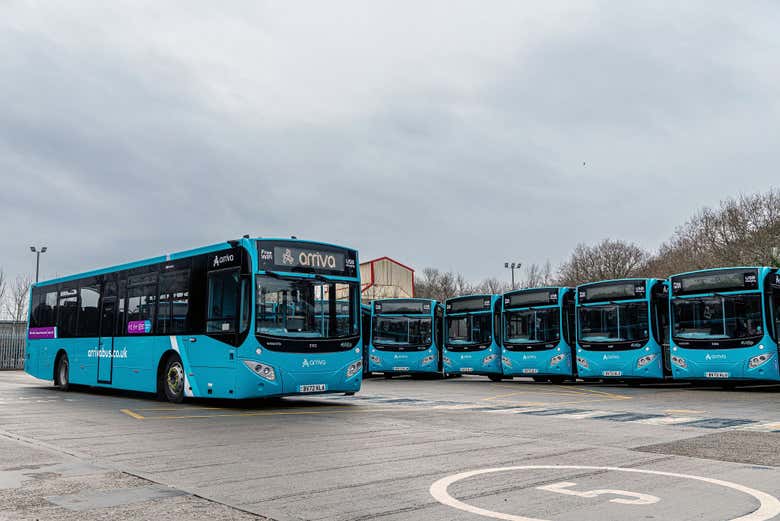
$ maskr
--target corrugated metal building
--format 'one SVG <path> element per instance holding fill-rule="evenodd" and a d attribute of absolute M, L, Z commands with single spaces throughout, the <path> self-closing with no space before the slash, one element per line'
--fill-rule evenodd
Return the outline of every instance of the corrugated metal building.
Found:
<path fill-rule="evenodd" d="M 372 300 L 386 298 L 413 298 L 415 294 L 414 283 L 414 269 L 388 257 L 381 257 L 360 264 L 361 284 L 361 298 L 364 303 Z"/>

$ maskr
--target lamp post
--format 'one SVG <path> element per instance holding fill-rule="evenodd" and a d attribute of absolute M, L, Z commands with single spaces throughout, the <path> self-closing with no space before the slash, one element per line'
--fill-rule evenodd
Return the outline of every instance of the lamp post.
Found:
<path fill-rule="evenodd" d="M 518 263 L 512 262 L 513 263 L 505 262 L 505 268 L 510 269 L 511 269 L 511 274 L 512 288 L 514 291 L 515 287 L 515 272 L 516 268 L 519 271 L 523 263 L 517 262 Z"/>
<path fill-rule="evenodd" d="M 40 249 L 36 249 L 35 245 L 30 247 L 31 252 L 36 253 L 36 272 L 35 281 L 37 285 L 39 278 L 40 256 L 43 252 L 44 254 L 47 250 L 46 246 L 41 247 Z"/>

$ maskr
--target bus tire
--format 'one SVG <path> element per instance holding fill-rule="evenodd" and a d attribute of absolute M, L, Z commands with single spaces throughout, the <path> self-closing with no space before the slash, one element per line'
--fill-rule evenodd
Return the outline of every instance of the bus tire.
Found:
<path fill-rule="evenodd" d="M 549 381 L 553 384 L 559 385 L 564 383 L 565 381 L 565 377 L 561 376 L 553 376 L 549 378 Z"/>
<path fill-rule="evenodd" d="M 534 376 L 532 378 L 534 382 L 540 382 L 538 383 L 548 382 L 549 380 L 548 378 L 539 376 Z"/>
<path fill-rule="evenodd" d="M 494 382 L 498 382 L 502 381 L 503 377 L 499 375 L 489 375 L 489 379 Z"/>
<path fill-rule="evenodd" d="M 165 368 L 162 374 L 162 380 L 161 384 L 166 400 L 172 403 L 181 403 L 184 398 L 185 375 L 181 359 L 178 354 L 172 354 L 166 359 Z"/>
<path fill-rule="evenodd" d="M 392 379 L 393 375 L 394 374 L 388 373 L 383 373 L 384 380 L 385 379 Z"/>
<path fill-rule="evenodd" d="M 69 360 L 67 355 L 64 351 L 57 359 L 57 362 L 55 366 L 55 375 L 54 382 L 56 387 L 60 390 L 66 392 L 70 390 L 69 371 Z"/>

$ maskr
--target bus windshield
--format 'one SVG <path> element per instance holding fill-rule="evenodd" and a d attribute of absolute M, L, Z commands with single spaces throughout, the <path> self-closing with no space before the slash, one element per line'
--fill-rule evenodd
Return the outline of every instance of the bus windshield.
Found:
<path fill-rule="evenodd" d="M 488 343 L 492 341 L 492 315 L 489 313 L 481 313 L 447 318 L 447 326 L 448 336 L 447 340 L 449 345 L 466 345 Z"/>
<path fill-rule="evenodd" d="M 739 339 L 763 336 L 763 326 L 761 298 L 757 293 L 749 295 L 717 296 L 688 299 L 677 299 L 673 300 L 674 320 L 674 337 L 686 340 L 716 340 Z"/>
<path fill-rule="evenodd" d="M 427 346 L 431 344 L 432 338 L 432 322 L 431 318 L 400 316 L 376 316 L 374 322 L 373 343 L 378 346 L 385 346 L 389 347 L 398 346 Z"/>
<path fill-rule="evenodd" d="M 632 342 L 647 341 L 649 337 L 648 302 L 640 303 L 611 303 L 595 306 L 580 307 L 579 313 L 580 341 L 595 343 Z"/>
<path fill-rule="evenodd" d="M 296 279 L 278 278 L 259 275 L 256 279 L 257 306 L 256 311 L 256 334 L 280 337 L 323 339 L 349 337 L 358 335 L 356 299 L 357 284 L 353 283 L 332 282 L 306 278 Z"/>
<path fill-rule="evenodd" d="M 560 336 L 559 319 L 560 315 L 558 307 L 538 310 L 529 309 L 520 311 L 509 311 L 505 313 L 505 342 L 512 344 L 534 344 L 558 341 Z"/>

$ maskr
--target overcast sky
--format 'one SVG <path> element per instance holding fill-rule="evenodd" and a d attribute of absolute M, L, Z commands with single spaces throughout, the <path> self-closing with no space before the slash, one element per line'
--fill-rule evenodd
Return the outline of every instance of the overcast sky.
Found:
<path fill-rule="evenodd" d="M 359 248 L 362 260 L 387 254 L 417 268 L 434 266 L 461 271 L 470 279 L 507 275 L 503 261 L 560 263 L 576 243 L 618 237 L 654 249 L 698 208 L 732 195 L 766 190 L 780 183 L 780 2 L 681 2 L 433 1 L 224 2 L 94 1 L 43 2 L 0 1 L 0 264 L 10 276 L 35 268 L 29 245 L 47 245 L 41 269 L 45 278 L 213 243 L 241 236 L 296 236 Z"/>

